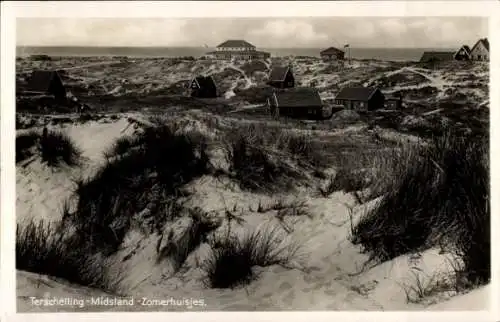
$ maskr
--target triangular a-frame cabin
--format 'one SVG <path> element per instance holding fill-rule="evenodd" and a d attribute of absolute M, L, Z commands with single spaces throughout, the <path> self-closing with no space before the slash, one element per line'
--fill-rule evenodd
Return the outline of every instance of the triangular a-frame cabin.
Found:
<path fill-rule="evenodd" d="M 293 88 L 295 85 L 295 81 L 294 76 L 292 70 L 290 66 L 277 66 L 273 67 L 269 75 L 268 85 L 277 88 Z"/>
<path fill-rule="evenodd" d="M 27 92 L 43 94 L 49 94 L 53 95 L 56 99 L 62 99 L 66 98 L 66 90 L 59 74 L 55 71 L 37 70 L 38 71 L 33 71 L 31 75 L 28 80 L 27 88 Z"/>
<path fill-rule="evenodd" d="M 465 45 L 464 45 L 460 47 L 454 55 L 454 59 L 457 60 L 463 61 L 470 60 L 471 58 L 471 50 L 469 46 Z"/>
<path fill-rule="evenodd" d="M 217 97 L 217 87 L 214 80 L 212 76 L 198 76 L 193 78 L 190 84 L 191 92 L 191 97 L 208 98 L 213 98 Z"/>

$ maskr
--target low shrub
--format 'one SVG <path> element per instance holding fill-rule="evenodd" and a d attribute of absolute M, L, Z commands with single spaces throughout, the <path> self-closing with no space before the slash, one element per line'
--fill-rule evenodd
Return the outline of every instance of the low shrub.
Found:
<path fill-rule="evenodd" d="M 189 134 L 179 134 L 167 125 L 157 125 L 148 127 L 134 137 L 117 140 L 107 153 L 108 161 L 90 178 L 78 180 L 75 193 L 78 198 L 77 208 L 72 217 L 77 225 L 79 233 L 88 238 L 92 237 L 94 247 L 105 252 L 113 252 L 117 250 L 130 226 L 133 216 L 137 214 L 145 218 L 140 219 L 150 222 L 152 229 L 162 227 L 168 218 L 166 209 L 171 198 L 179 195 L 183 185 L 209 171 L 209 159 L 207 155 L 207 145 L 203 137 Z"/>
<path fill-rule="evenodd" d="M 449 243 L 464 262 L 464 273 L 467 279 L 473 283 L 485 283 L 489 280 L 490 268 L 490 238 L 489 183 L 488 146 L 485 138 L 465 137 L 448 131 L 444 136 L 435 138 L 431 145 L 414 153 L 410 160 L 401 160 L 401 164 L 406 164 L 406 168 L 401 167 L 399 172 L 394 174 L 385 194 L 376 208 L 363 217 L 353 230 L 353 242 L 362 245 L 371 257 L 383 261 L 408 253 L 417 251 L 443 241 Z"/>
<path fill-rule="evenodd" d="M 249 283 L 256 277 L 253 267 L 258 266 L 264 267 L 274 265 L 286 265 L 297 254 L 298 248 L 294 245 L 290 244 L 283 246 L 283 241 L 279 234 L 277 228 L 266 228 L 268 229 L 256 230 L 248 233 L 241 238 L 230 236 L 223 237 L 212 242 L 212 250 L 211 255 L 208 260 L 204 263 L 204 268 L 207 274 L 208 286 L 212 288 L 232 288 Z"/>
<path fill-rule="evenodd" d="M 33 130 L 28 132 L 17 135 L 16 140 L 16 163 L 21 162 L 39 153 L 42 161 L 45 162 L 50 166 L 55 167 L 60 166 L 63 162 L 70 166 L 75 166 L 79 164 L 81 159 L 81 152 L 74 141 L 66 134 L 58 131 L 47 131 L 45 136 L 38 131 Z"/>
<path fill-rule="evenodd" d="M 120 289 L 120 280 L 119 276 L 112 277 L 107 270 L 104 259 L 92 253 L 88 247 L 86 241 L 81 239 L 58 226 L 49 224 L 43 221 L 38 222 L 32 221 L 24 226 L 18 224 L 16 234 L 16 268 L 20 270 L 47 275 L 64 279 L 72 283 L 102 289 L 109 292 L 119 293 Z"/>

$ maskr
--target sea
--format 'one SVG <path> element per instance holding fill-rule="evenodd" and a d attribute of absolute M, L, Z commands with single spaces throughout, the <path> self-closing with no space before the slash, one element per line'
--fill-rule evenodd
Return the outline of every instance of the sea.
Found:
<path fill-rule="evenodd" d="M 18 57 L 33 55 L 47 55 L 55 57 L 63 57 L 72 56 L 85 57 L 108 56 L 120 56 L 150 58 L 167 57 L 179 57 L 192 56 L 196 58 L 203 56 L 206 53 L 214 50 L 214 48 L 196 47 L 71 47 L 55 46 L 49 47 L 19 46 L 15 49 Z M 456 49 L 438 48 L 359 48 L 353 47 L 346 50 L 346 55 L 354 59 L 368 59 L 388 61 L 418 61 L 422 55 L 424 51 L 455 51 Z M 325 48 L 258 48 L 258 50 L 270 52 L 272 57 L 300 56 L 319 57 L 319 52 Z"/>

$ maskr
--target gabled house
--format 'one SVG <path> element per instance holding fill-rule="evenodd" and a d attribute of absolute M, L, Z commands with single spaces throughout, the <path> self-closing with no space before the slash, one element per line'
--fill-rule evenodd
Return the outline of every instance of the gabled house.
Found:
<path fill-rule="evenodd" d="M 446 61 L 450 61 L 454 60 L 455 53 L 454 52 L 434 51 L 427 51 L 425 52 L 424 52 L 420 60 L 421 63 L 438 62 Z"/>
<path fill-rule="evenodd" d="M 471 58 L 471 50 L 469 46 L 465 45 L 464 45 L 458 49 L 455 53 L 453 57 L 456 60 L 464 61 L 472 59 Z"/>
<path fill-rule="evenodd" d="M 470 52 L 471 60 L 476 61 L 489 61 L 490 53 L 489 54 L 490 49 L 489 42 L 487 38 L 479 39 L 476 43 L 472 48 Z"/>
<path fill-rule="evenodd" d="M 26 92 L 31 93 L 38 94 L 53 95 L 57 99 L 66 99 L 66 89 L 59 74 L 56 71 L 39 70 L 33 71 L 31 75 L 28 79 L 27 85 Z"/>
<path fill-rule="evenodd" d="M 295 81 L 291 66 L 279 66 L 277 67 L 273 67 L 269 75 L 268 85 L 277 88 L 293 88 L 295 85 Z"/>
<path fill-rule="evenodd" d="M 190 82 L 191 96 L 201 98 L 213 98 L 217 97 L 217 87 L 214 80 L 212 76 L 197 76 Z"/>
<path fill-rule="evenodd" d="M 293 117 L 320 118 L 322 117 L 323 108 L 323 104 L 319 93 L 316 89 L 307 87 L 298 87 L 280 91 L 275 91 L 267 100 L 267 105 L 272 115 L 276 116 L 283 115 Z"/>
<path fill-rule="evenodd" d="M 326 61 L 337 60 L 343 60 L 345 55 L 345 52 L 341 50 L 334 47 L 330 47 L 320 52 L 320 57 L 321 55 L 322 60 Z"/>
<path fill-rule="evenodd" d="M 335 104 L 339 105 L 343 105 L 345 109 L 349 109 L 361 111 L 369 111 L 379 109 L 384 107 L 385 97 L 379 89 L 375 87 L 345 87 L 336 95 L 335 100 Z"/>

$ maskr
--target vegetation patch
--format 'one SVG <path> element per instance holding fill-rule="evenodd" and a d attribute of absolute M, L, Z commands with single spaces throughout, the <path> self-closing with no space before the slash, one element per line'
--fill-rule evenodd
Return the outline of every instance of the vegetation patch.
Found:
<path fill-rule="evenodd" d="M 392 181 L 387 181 L 386 192 L 378 206 L 361 219 L 354 229 L 352 242 L 362 245 L 372 258 L 385 261 L 407 253 L 418 251 L 439 242 L 445 242 L 450 244 L 463 261 L 463 274 L 468 281 L 475 284 L 488 282 L 490 275 L 490 231 L 488 143 L 485 137 L 466 137 L 449 132 L 445 135 L 434 139 L 432 144 L 415 152 L 410 159 L 400 160 L 404 167 L 400 167 Z"/>
<path fill-rule="evenodd" d="M 53 167 L 57 167 L 64 163 L 70 166 L 75 166 L 79 164 L 81 160 L 81 151 L 76 145 L 74 141 L 65 133 L 51 130 L 47 131 L 45 135 L 37 131 L 33 130 L 22 134 L 18 134 L 16 138 L 16 163 L 24 161 L 34 156 L 39 155 L 42 161 Z"/>
<path fill-rule="evenodd" d="M 75 194 L 78 199 L 77 209 L 71 216 L 79 234 L 91 241 L 94 248 L 108 252 L 113 252 L 117 250 L 130 226 L 135 215 L 139 216 L 138 220 L 148 222 L 152 230 L 162 228 L 167 219 L 169 212 L 165 210 L 173 200 L 185 195 L 182 186 L 209 171 L 209 159 L 207 155 L 207 146 L 204 136 L 193 134 L 177 133 L 175 127 L 161 124 L 146 126 L 142 132 L 131 137 L 119 138 L 106 153 L 107 161 L 92 177 L 78 180 Z"/>
<path fill-rule="evenodd" d="M 207 285 L 212 288 L 234 288 L 238 286 L 248 284 L 256 277 L 254 269 L 255 266 L 264 267 L 274 265 L 287 265 L 293 257 L 297 254 L 298 248 L 295 244 L 284 244 L 277 228 L 267 228 L 265 229 L 257 230 L 247 233 L 242 237 L 227 236 L 216 239 L 212 242 L 212 250 L 211 255 L 204 264 L 204 269 L 207 275 Z"/>
<path fill-rule="evenodd" d="M 120 289 L 120 280 L 119 276 L 113 276 L 109 274 L 105 260 L 102 257 L 91 252 L 87 245 L 86 241 L 79 239 L 78 236 L 59 226 L 46 223 L 43 221 L 38 222 L 32 221 L 24 226 L 18 224 L 16 234 L 16 268 L 22 270 L 39 274 L 44 274 L 64 279 L 70 282 L 85 286 L 98 288 L 110 292 L 119 293 Z"/>

